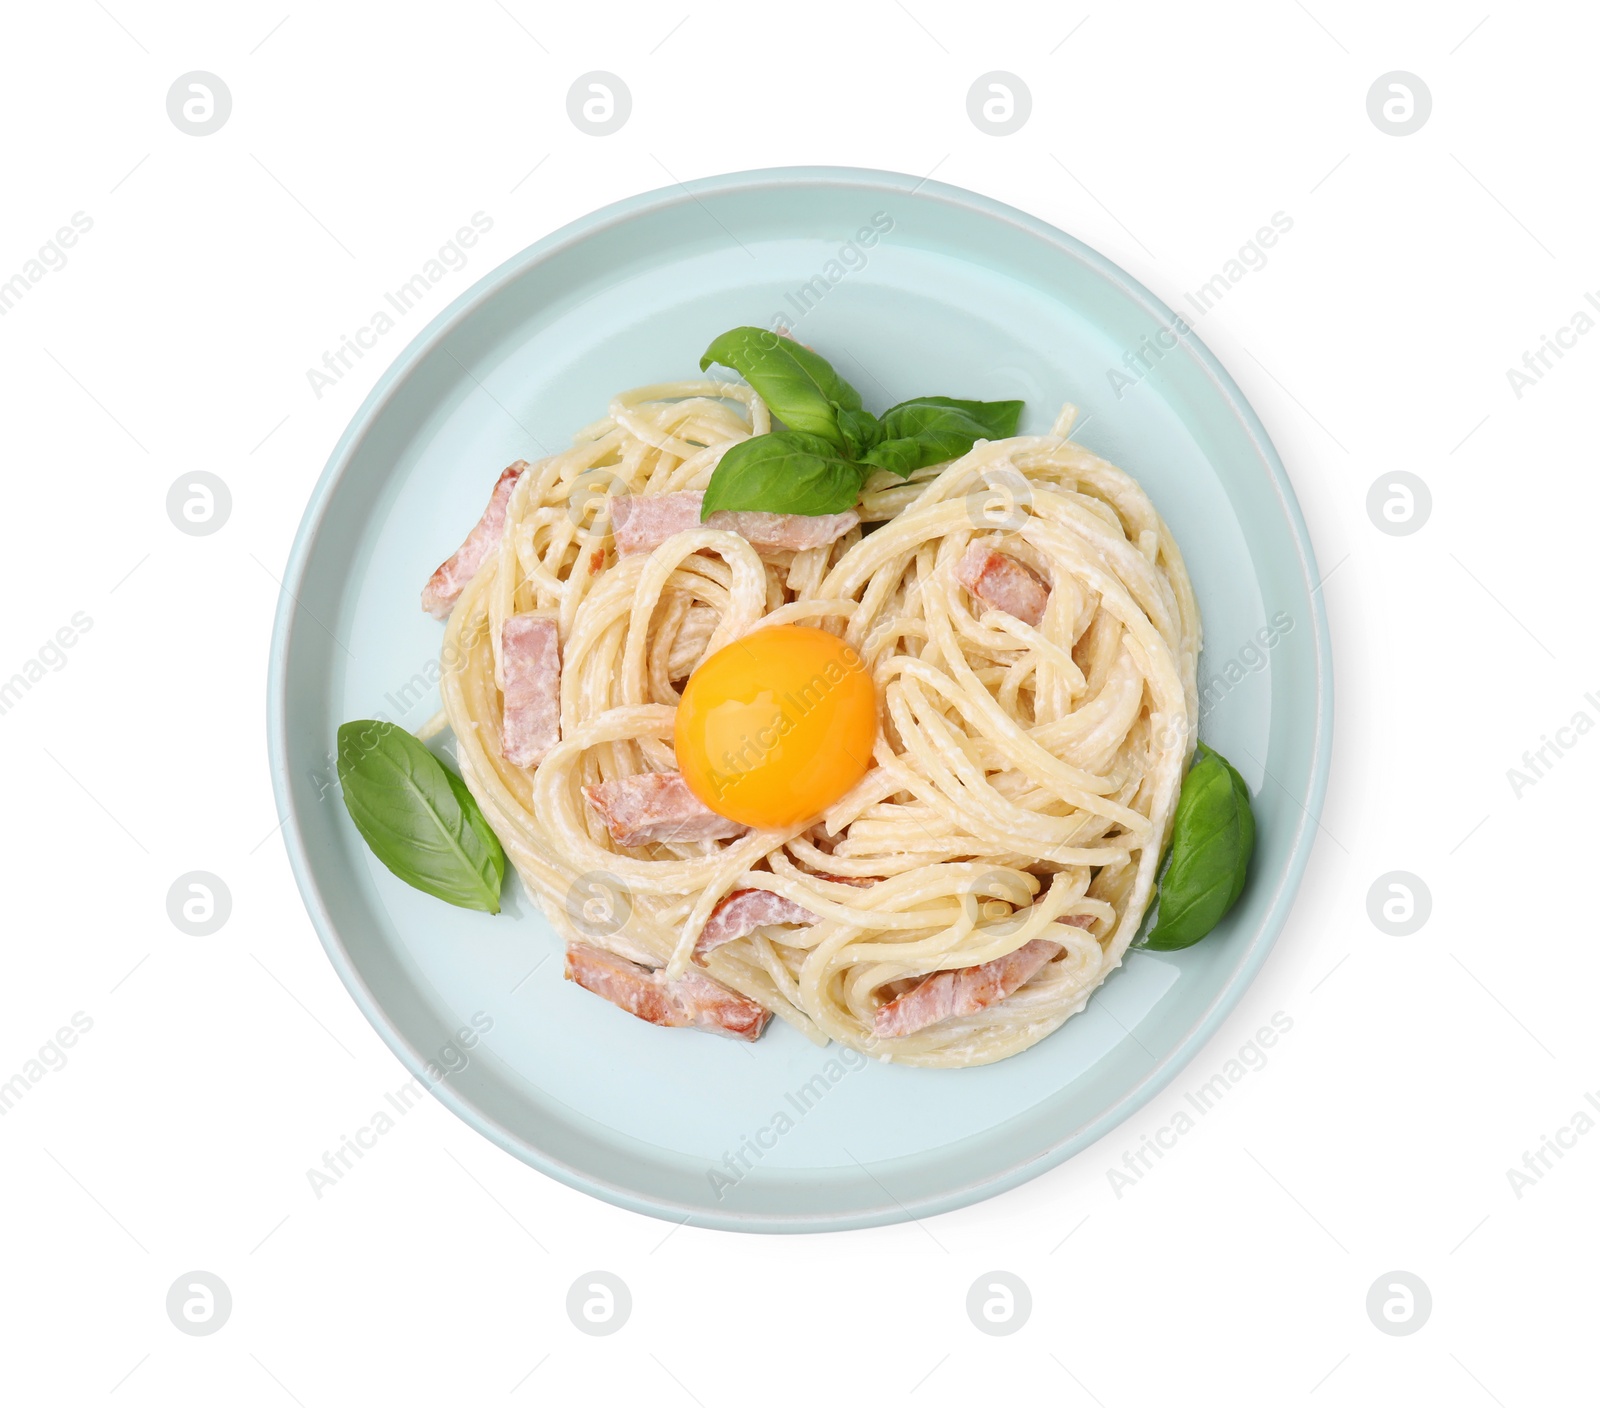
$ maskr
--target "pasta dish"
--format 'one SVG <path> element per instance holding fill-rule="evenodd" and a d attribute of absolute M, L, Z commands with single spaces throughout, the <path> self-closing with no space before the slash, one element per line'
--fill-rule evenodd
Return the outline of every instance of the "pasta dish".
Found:
<path fill-rule="evenodd" d="M 772 1014 L 811 1037 L 909 1066 L 962 1067 L 994 1062 L 1035 1044 L 1079 1011 L 1123 958 L 1163 886 L 1160 925 L 1185 932 L 1237 898 L 1245 865 L 1217 868 L 1217 827 L 1231 825 L 1235 852 L 1249 819 L 1248 794 L 1223 759 L 1197 746 L 1200 616 L 1177 542 L 1133 477 L 1072 441 L 1070 405 L 1047 434 L 1014 434 L 1019 404 L 920 399 L 873 418 L 817 354 L 768 332 L 741 328 L 707 352 L 749 380 L 691 379 L 625 391 L 561 453 L 506 468 L 476 529 L 427 584 L 423 606 L 445 620 L 438 730 L 453 732 L 465 836 L 496 842 L 563 941 L 569 979 L 645 1020 L 755 1040 Z M 1227 770 L 1191 806 L 1190 760 Z"/>

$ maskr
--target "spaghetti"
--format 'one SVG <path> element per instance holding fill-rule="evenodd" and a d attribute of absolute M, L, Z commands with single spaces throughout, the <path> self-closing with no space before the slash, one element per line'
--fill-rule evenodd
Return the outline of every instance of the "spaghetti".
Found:
<path fill-rule="evenodd" d="M 611 531 L 615 503 L 705 487 L 723 451 L 772 427 L 764 402 L 744 384 L 701 379 L 628 391 L 567 450 L 531 464 L 509 492 L 503 537 L 456 601 L 446 631 L 441 688 L 463 778 L 531 893 L 567 943 L 600 948 L 673 979 L 700 972 L 821 1041 L 832 1040 L 885 1060 L 933 1068 L 986 1064 L 1026 1049 L 1065 1022 L 1119 963 L 1148 908 L 1197 730 L 1198 611 L 1179 550 L 1147 496 L 1127 474 L 1070 441 L 1070 406 L 1049 434 L 979 442 L 962 458 L 899 478 L 879 470 L 864 484 L 858 526 L 819 548 L 759 549 L 739 533 L 698 525 L 646 552 L 618 555 Z M 682 684 L 701 661 L 755 629 L 779 625 L 818 626 L 843 638 L 871 673 L 879 715 L 870 771 L 818 821 L 720 839 L 617 845 L 583 789 L 675 766 L 672 729 Z M 510 764 L 500 746 L 506 677 L 501 645 L 506 620 L 530 612 L 552 618 L 560 638 L 559 741 L 533 769 Z M 882 1009 L 934 974 L 979 970 L 1021 953 L 1050 955 L 1008 995 L 897 1036 Z M 1036 623 L 986 605 L 956 574 L 974 542 L 991 548 L 1049 587 Z M 697 955 L 695 943 L 725 898 L 743 889 L 767 890 L 815 922 L 761 926 Z"/>

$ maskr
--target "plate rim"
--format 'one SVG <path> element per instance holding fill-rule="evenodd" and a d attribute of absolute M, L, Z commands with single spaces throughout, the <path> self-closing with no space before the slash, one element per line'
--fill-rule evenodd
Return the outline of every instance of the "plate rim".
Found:
<path fill-rule="evenodd" d="M 804 165 L 740 170 L 659 187 L 609 203 L 547 234 L 487 272 L 430 321 L 392 360 L 342 431 L 307 501 L 287 558 L 271 635 L 267 685 L 268 762 L 283 840 L 300 897 L 332 966 L 366 1020 L 413 1076 L 423 1076 L 427 1061 L 395 1026 L 355 965 L 321 896 L 292 799 L 288 758 L 288 653 L 298 598 L 330 500 L 361 438 L 416 366 L 468 316 L 529 268 L 599 232 L 651 212 L 733 190 L 824 185 L 871 189 L 934 200 L 1013 226 L 1083 264 L 1143 308 L 1159 326 L 1176 315 L 1163 301 L 1109 258 L 1047 221 L 975 191 L 899 172 L 865 167 Z M 429 1087 L 432 1095 L 473 1130 L 535 1170 L 614 1206 L 680 1224 L 730 1231 L 773 1233 L 837 1231 L 887 1225 L 952 1211 L 1017 1187 L 1074 1156 L 1130 1118 L 1184 1071 L 1248 990 L 1286 925 L 1312 852 L 1327 790 L 1333 739 L 1333 673 L 1331 640 L 1310 535 L 1286 468 L 1253 406 L 1216 356 L 1192 330 L 1182 342 L 1240 424 L 1267 471 L 1299 562 L 1311 621 L 1316 681 L 1311 762 L 1307 791 L 1288 857 L 1266 913 L 1229 978 L 1169 1052 L 1117 1101 L 1006 1169 L 904 1203 L 889 1194 L 886 1202 L 845 1212 L 746 1213 L 720 1212 L 643 1193 L 568 1164 L 507 1130 L 443 1080 Z"/>

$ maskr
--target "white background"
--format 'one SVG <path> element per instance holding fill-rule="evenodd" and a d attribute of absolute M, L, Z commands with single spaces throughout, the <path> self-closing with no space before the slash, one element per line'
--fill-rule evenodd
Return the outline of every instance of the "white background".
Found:
<path fill-rule="evenodd" d="M 1577 6 L 1334 4 L 976 6 L 951 0 L 696 8 L 505 5 L 274 7 L 73 0 L 6 13 L 4 281 L 80 210 L 94 226 L 0 321 L 8 585 L 0 679 L 21 668 L 78 611 L 94 625 L 1 720 L 8 841 L 0 1081 L 81 1011 L 93 1028 L 0 1119 L 2 1398 L 20 1403 L 245 1404 L 480 1401 L 1062 1403 L 1070 1405 L 1573 1402 L 1591 1372 L 1600 1131 L 1585 1135 L 1519 1197 L 1506 1175 L 1600 1088 L 1590 841 L 1600 738 L 1589 736 L 1517 798 L 1506 772 L 1600 690 L 1592 623 L 1596 337 L 1584 339 L 1519 399 L 1505 373 L 1599 289 L 1593 80 L 1600 26 Z M 279 840 L 264 751 L 265 650 L 283 563 L 303 505 L 334 441 L 410 327 L 317 400 L 305 373 L 478 210 L 494 230 L 432 295 L 427 318 L 514 251 L 607 201 L 702 174 L 810 162 L 899 168 L 1007 200 L 1087 240 L 1176 306 L 1280 210 L 1294 229 L 1197 327 L 1258 408 L 1292 473 L 1324 572 L 1337 661 L 1337 747 L 1323 831 L 1289 928 L 1237 1012 L 1163 1097 L 1099 1144 L 1019 1191 L 921 1225 L 786 1240 L 682 1229 L 596 1203 L 521 1166 L 428 1101 L 319 1202 L 305 1172 L 407 1078 L 339 986 L 302 909 Z M 1112 1170 L 1279 1011 L 1293 1028 L 1200 1125 L 1118 1198 Z M 627 1281 L 633 1316 L 613 1337 L 582 1336 L 565 1315 L 566 1288 L 595 1267 Z M 170 1284 L 201 1268 L 232 1288 L 232 1319 L 209 1338 L 180 1335 L 163 1308 Z M 595 68 L 621 75 L 634 96 L 631 121 L 602 140 L 568 122 L 567 87 Z M 188 937 L 167 920 L 167 888 L 191 869 L 224 877 L 234 912 L 214 937 Z M 964 1311 L 973 1279 L 1000 1268 L 1028 1283 L 1033 1315 L 1015 1335 L 979 1335 Z M 168 485 L 203 468 L 230 486 L 232 517 L 213 537 L 181 535 L 165 515 Z M 967 89 L 989 69 L 1023 77 L 1034 113 L 1014 136 L 987 136 L 966 115 Z M 224 78 L 234 111 L 213 136 L 180 133 L 164 108 L 172 81 L 197 68 Z M 1432 1318 L 1409 1337 L 1380 1334 L 1364 1308 L 1374 1279 L 1398 1268 L 1431 1288 Z M 1368 120 L 1367 89 L 1391 69 L 1419 74 L 1434 97 L 1426 126 L 1395 138 Z M 1421 876 L 1434 897 L 1426 926 L 1396 939 L 1368 919 L 1368 887 L 1394 869 Z M 1414 535 L 1388 536 L 1367 515 L 1368 486 L 1402 468 L 1431 487 L 1432 518 Z"/>

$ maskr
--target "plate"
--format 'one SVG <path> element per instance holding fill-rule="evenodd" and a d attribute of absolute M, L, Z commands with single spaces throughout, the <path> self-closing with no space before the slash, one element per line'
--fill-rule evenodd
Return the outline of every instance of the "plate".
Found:
<path fill-rule="evenodd" d="M 1173 313 L 1108 259 L 1042 221 L 973 193 L 895 173 L 798 167 L 726 175 L 643 195 L 605 208 L 545 238 L 481 279 L 406 347 L 352 420 L 315 490 L 291 553 L 270 653 L 270 762 L 291 866 L 327 953 L 361 1010 L 404 1063 L 470 1126 L 539 1170 L 609 1202 L 675 1221 L 749 1231 L 796 1231 L 880 1225 L 956 1208 L 1017 1185 L 1080 1151 L 1138 1109 L 1179 1072 L 1238 1000 L 1285 923 L 1322 807 L 1331 739 L 1331 657 L 1312 550 L 1289 480 L 1260 423 L 1225 370 L 1193 335 L 1172 336 Z M 647 1025 L 564 981 L 556 935 L 514 880 L 498 918 L 455 909 L 402 885 L 370 855 L 343 810 L 331 754 L 340 721 L 380 715 L 414 728 L 433 712 L 440 627 L 418 609 L 420 586 L 474 523 L 502 466 L 561 448 L 623 388 L 689 375 L 717 332 L 782 316 L 840 367 L 874 410 L 928 391 L 1026 402 L 1022 433 L 1046 431 L 1064 400 L 1083 409 L 1079 440 L 1137 477 L 1173 529 L 1193 576 L 1205 626 L 1202 735 L 1238 765 L 1255 795 L 1259 837 L 1250 883 L 1236 910 L 1198 947 L 1176 954 L 1133 953 L 1076 1017 L 1023 1055 L 964 1072 L 902 1069 L 813 1044 L 777 1022 L 755 1046 Z"/>

